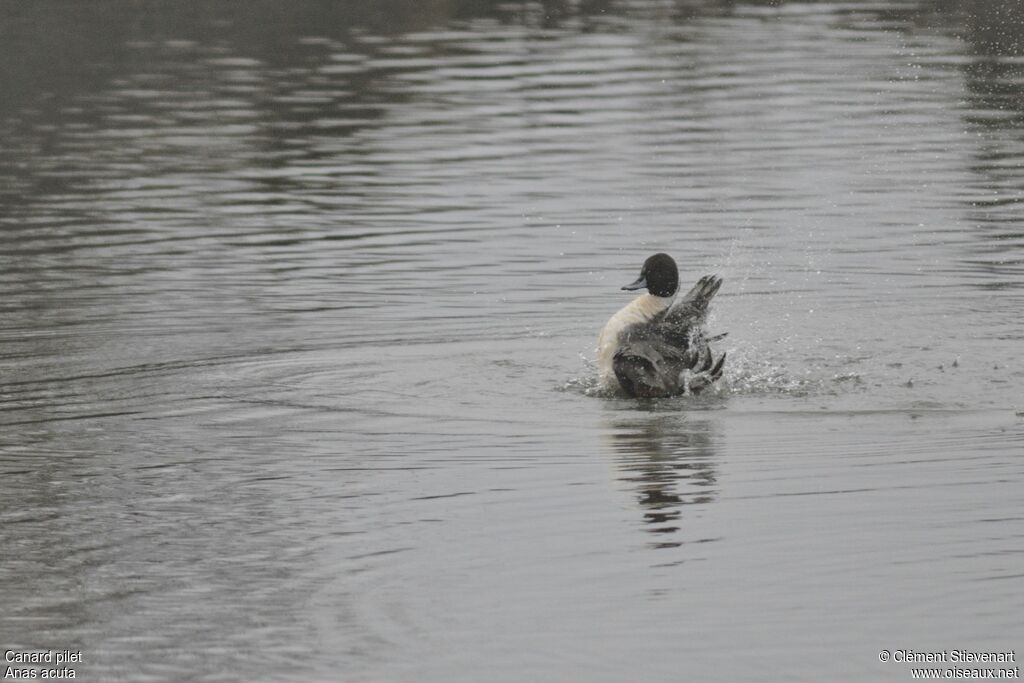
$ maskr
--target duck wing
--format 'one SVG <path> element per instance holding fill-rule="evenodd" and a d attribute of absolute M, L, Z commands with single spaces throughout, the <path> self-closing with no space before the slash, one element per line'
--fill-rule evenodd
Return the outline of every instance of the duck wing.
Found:
<path fill-rule="evenodd" d="M 689 327 L 704 325 L 711 300 L 721 287 L 723 281 L 720 277 L 713 275 L 707 275 L 699 279 L 685 296 L 677 299 L 665 313 L 660 323 L 679 331 L 686 331 Z"/>
<path fill-rule="evenodd" d="M 629 340 L 620 346 L 613 358 L 612 367 L 619 384 L 629 396 L 646 398 L 671 396 L 679 392 L 679 372 L 677 368 L 683 360 L 681 350 L 662 340 L 655 338 Z"/>
<path fill-rule="evenodd" d="M 696 330 L 681 339 L 670 335 L 671 330 L 654 328 L 641 336 L 627 336 L 613 357 L 612 367 L 621 387 L 630 396 L 648 398 L 698 393 L 721 377 L 724 369 L 725 353 L 715 359 L 705 337 Z"/>

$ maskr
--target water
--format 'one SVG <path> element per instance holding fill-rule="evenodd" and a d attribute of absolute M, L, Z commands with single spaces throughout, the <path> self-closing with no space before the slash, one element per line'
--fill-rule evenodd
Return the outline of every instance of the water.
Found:
<path fill-rule="evenodd" d="M 147 681 L 906 680 L 910 665 L 878 662 L 878 650 L 1013 649 L 1021 642 L 1024 328 L 1024 15 L 1015 3 L 994 1 L 429 3 L 56 3 L 0 5 L 0 256 L 0 646 L 82 650 L 79 679 Z M 688 283 L 712 271 L 725 277 L 710 326 L 729 333 L 726 385 L 713 397 L 640 403 L 595 392 L 594 340 L 649 253 L 674 253 Z"/>

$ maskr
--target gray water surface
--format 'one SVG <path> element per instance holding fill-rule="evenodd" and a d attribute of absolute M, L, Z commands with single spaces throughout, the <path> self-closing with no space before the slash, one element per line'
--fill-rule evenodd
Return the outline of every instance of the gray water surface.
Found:
<path fill-rule="evenodd" d="M 907 681 L 910 665 L 878 662 L 879 650 L 1014 650 L 1024 632 L 1024 13 L 1017 3 L 993 0 L 802 2 L 250 2 L 62 2 L 0 3 L 0 649 L 81 649 L 80 679 L 99 681 Z M 724 386 L 713 396 L 644 402 L 600 395 L 593 360 L 597 330 L 630 296 L 619 290 L 655 250 L 674 254 L 688 283 L 709 272 L 725 278 L 710 321 L 729 355 Z"/>

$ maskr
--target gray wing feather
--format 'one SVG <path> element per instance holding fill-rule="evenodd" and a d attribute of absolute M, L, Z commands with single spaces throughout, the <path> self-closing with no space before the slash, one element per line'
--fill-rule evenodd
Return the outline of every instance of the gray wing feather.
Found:
<path fill-rule="evenodd" d="M 677 393 L 679 372 L 674 369 L 679 363 L 680 359 L 676 351 L 667 345 L 649 340 L 638 340 L 621 346 L 613 358 L 613 369 L 620 384 L 627 394 L 639 397 L 654 397 L 669 396 Z"/>
<path fill-rule="evenodd" d="M 681 326 L 686 327 L 703 324 L 706 318 L 710 302 L 722 285 L 722 279 L 714 275 L 706 275 L 699 280 L 686 295 L 676 300 L 665 314 L 663 320 L 664 324 L 677 328 Z"/>

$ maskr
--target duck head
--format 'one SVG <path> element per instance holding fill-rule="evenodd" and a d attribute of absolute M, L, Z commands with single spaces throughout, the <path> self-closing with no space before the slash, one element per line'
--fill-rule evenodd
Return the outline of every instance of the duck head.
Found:
<path fill-rule="evenodd" d="M 643 265 L 640 276 L 635 282 L 622 287 L 622 289 L 632 291 L 646 288 L 650 294 L 660 297 L 672 297 L 678 289 L 678 271 L 675 261 L 668 255 L 660 252 L 648 258 Z"/>

